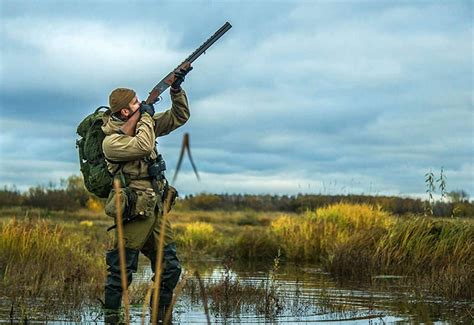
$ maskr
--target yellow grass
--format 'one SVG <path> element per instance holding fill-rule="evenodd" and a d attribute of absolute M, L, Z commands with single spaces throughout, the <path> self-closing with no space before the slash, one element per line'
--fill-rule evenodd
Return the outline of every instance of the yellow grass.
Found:
<path fill-rule="evenodd" d="M 326 269 L 337 275 L 366 277 L 377 274 L 394 274 L 414 276 L 425 287 L 434 293 L 449 297 L 471 298 L 474 291 L 474 222 L 470 220 L 435 219 L 422 217 L 396 218 L 378 208 L 362 204 L 347 204 L 341 203 L 311 212 L 297 218 L 293 217 L 283 216 L 272 222 L 270 231 L 276 236 L 286 258 L 294 260 L 310 260 L 322 262 Z"/>
<path fill-rule="evenodd" d="M 43 295 L 55 295 L 56 298 L 67 295 L 80 287 L 92 290 L 92 294 L 96 293 L 104 279 L 104 273 L 105 267 L 103 259 L 94 251 L 90 251 L 86 249 L 89 245 L 86 239 L 78 235 L 67 234 L 61 226 L 55 225 L 46 220 L 23 220 L 13 219 L 2 224 L 0 232 L 0 255 L 2 290 L 7 295 L 30 296 L 35 297 Z"/>
<path fill-rule="evenodd" d="M 179 255 L 185 260 L 208 255 L 219 257 L 231 256 L 241 259 L 257 259 L 268 258 L 270 264 L 280 248 L 283 258 L 287 261 L 317 261 L 327 270 L 336 275 L 356 277 L 383 274 L 408 275 L 416 279 L 422 287 L 448 298 L 461 298 L 472 299 L 474 266 L 474 219 L 438 219 L 422 217 L 395 217 L 377 207 L 364 204 L 349 204 L 341 203 L 301 214 L 261 213 L 245 211 L 234 212 L 216 211 L 174 211 L 168 215 L 174 228 Z M 37 292 L 42 289 L 39 285 L 45 279 L 58 283 L 69 277 L 81 279 L 86 283 L 91 279 L 101 291 L 105 272 L 103 254 L 111 241 L 105 231 L 106 227 L 112 224 L 112 220 L 99 213 L 81 211 L 65 214 L 36 210 L 28 212 L 28 217 L 41 216 L 31 221 L 14 219 L 3 223 L 0 241 L 0 263 L 6 266 L 3 279 L 4 287 L 13 293 L 16 283 L 28 283 Z M 25 215 L 24 211 L 9 210 L 10 214 Z M 14 275 L 24 270 L 29 270 L 24 277 Z M 8 213 L 0 211 L 0 217 Z M 53 220 L 62 226 L 55 226 Z M 79 264 L 79 271 L 73 268 Z"/>

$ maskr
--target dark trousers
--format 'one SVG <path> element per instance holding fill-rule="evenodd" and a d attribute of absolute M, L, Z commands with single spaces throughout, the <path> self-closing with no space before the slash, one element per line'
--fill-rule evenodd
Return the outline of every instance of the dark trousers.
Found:
<path fill-rule="evenodd" d="M 159 304 L 163 306 L 171 303 L 174 289 L 178 283 L 181 272 L 181 266 L 177 255 L 175 243 L 172 243 L 165 246 L 163 250 L 163 267 L 160 282 L 160 295 Z M 105 285 L 105 309 L 117 309 L 121 307 L 122 291 L 120 269 L 120 261 L 118 248 L 106 252 L 106 263 L 108 267 L 108 273 Z M 145 244 L 141 250 L 126 248 L 126 264 L 127 286 L 131 285 L 132 279 L 132 274 L 136 273 L 138 265 L 138 257 L 140 251 L 150 260 L 152 270 L 155 274 L 156 258 L 156 245 L 151 235 L 150 238 Z"/>

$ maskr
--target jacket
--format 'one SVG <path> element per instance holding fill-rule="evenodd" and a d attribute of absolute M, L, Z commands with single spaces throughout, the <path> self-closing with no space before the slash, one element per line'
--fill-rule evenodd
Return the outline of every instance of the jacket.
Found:
<path fill-rule="evenodd" d="M 156 148 L 156 138 L 167 134 L 186 123 L 190 116 L 187 97 L 185 92 L 182 90 L 176 93 L 171 92 L 172 107 L 165 112 L 157 113 L 152 117 L 147 113 L 143 114 L 137 124 L 135 136 L 130 136 L 118 133 L 118 131 L 125 122 L 108 114 L 104 114 L 104 123 L 102 129 L 106 136 L 102 144 L 104 154 L 106 158 L 109 171 L 113 174 L 117 173 L 121 168 L 123 173 L 130 181 L 129 186 L 135 190 L 144 190 L 152 187 L 147 170 L 148 166 L 147 160 L 152 159 L 156 159 L 158 155 Z"/>

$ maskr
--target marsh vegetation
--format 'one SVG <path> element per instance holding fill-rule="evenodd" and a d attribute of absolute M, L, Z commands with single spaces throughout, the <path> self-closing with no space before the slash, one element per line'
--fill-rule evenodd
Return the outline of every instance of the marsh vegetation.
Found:
<path fill-rule="evenodd" d="M 326 308 L 326 313 L 343 312 L 359 317 L 391 313 L 396 315 L 395 300 L 405 301 L 404 318 L 417 313 L 414 302 L 435 307 L 436 302 L 459 307 L 456 312 L 464 321 L 472 313 L 474 254 L 474 223 L 472 219 L 460 218 L 434 218 L 418 215 L 396 216 L 374 205 L 340 203 L 301 213 L 294 213 L 243 211 L 198 211 L 177 207 L 170 216 L 174 227 L 176 242 L 188 275 L 177 303 L 177 309 L 200 308 L 203 316 L 203 295 L 205 293 L 209 312 L 214 317 L 244 317 L 249 314 L 268 319 L 291 316 L 299 310 L 303 318 L 318 313 L 315 308 Z M 104 230 L 113 222 L 101 213 L 85 209 L 69 212 L 17 207 L 0 210 L 1 319 L 59 319 L 84 318 L 84 310 L 100 318 L 97 300 L 102 294 L 105 269 L 103 253 L 112 243 L 112 237 Z M 132 309 L 138 316 L 149 282 L 145 279 L 133 284 L 130 295 Z M 365 314 L 348 306 L 347 294 L 360 294 L 361 287 L 374 299 L 365 301 Z M 330 288 L 305 282 L 310 273 L 315 269 L 318 276 L 322 274 L 333 283 Z M 396 295 L 387 306 L 369 309 L 370 305 L 378 306 L 380 302 L 374 292 L 380 295 Z M 247 271 L 257 264 L 261 267 L 253 273 L 236 273 L 243 263 Z M 288 276 L 282 269 L 286 270 L 294 264 L 301 271 Z M 335 294 L 349 282 L 345 298 Z M 428 319 L 437 319 L 438 313 L 424 310 Z M 204 266 L 206 260 L 213 260 L 213 272 Z M 196 271 L 203 279 L 201 285 L 196 277 Z M 305 295 L 297 293 L 305 287 Z"/>

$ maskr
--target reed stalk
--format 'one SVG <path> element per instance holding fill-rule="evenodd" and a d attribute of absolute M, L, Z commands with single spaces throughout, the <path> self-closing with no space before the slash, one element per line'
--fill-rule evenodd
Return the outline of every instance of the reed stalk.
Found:
<path fill-rule="evenodd" d="M 153 298 L 152 307 L 151 324 L 157 324 L 157 320 L 159 301 L 160 284 L 163 255 L 164 239 L 165 227 L 168 215 L 169 209 L 169 205 L 171 201 L 171 191 L 168 191 L 168 195 L 165 200 L 163 206 L 163 214 L 161 219 L 159 241 L 158 245 L 156 262 L 155 271 L 155 277 L 153 287 Z"/>
<path fill-rule="evenodd" d="M 166 312 L 164 320 L 164 324 L 168 324 L 168 323 L 171 318 L 172 311 L 177 299 L 177 298 L 181 293 L 187 280 L 188 275 L 185 273 L 176 288 L 175 288 L 173 297 L 170 305 L 167 311 Z"/>
<path fill-rule="evenodd" d="M 151 294 L 154 287 L 154 283 L 148 287 L 144 300 L 144 305 L 143 303 L 142 310 L 141 325 L 145 325 L 145 320 L 147 305 L 148 307 L 151 298 Z"/>
<path fill-rule="evenodd" d="M 126 270 L 125 247 L 124 243 L 123 234 L 122 214 L 121 201 L 121 185 L 120 180 L 116 179 L 114 181 L 114 187 L 116 195 L 116 202 L 115 200 L 117 214 L 116 219 L 118 243 L 120 263 L 121 281 L 125 311 L 125 318 L 126 324 L 129 324 L 130 318 L 129 307 L 128 290 Z"/>
<path fill-rule="evenodd" d="M 211 324 L 210 319 L 209 313 L 208 302 L 205 285 L 204 284 L 202 280 L 198 271 L 195 271 L 194 275 L 195 275 L 198 281 L 200 288 L 201 296 L 203 303 L 204 308 L 207 321 L 207 324 L 209 325 Z"/>

